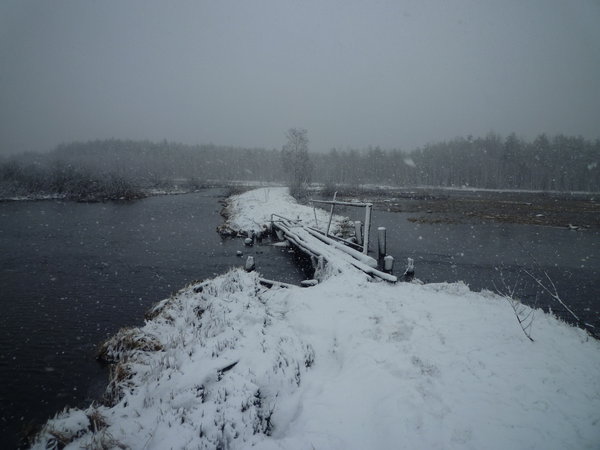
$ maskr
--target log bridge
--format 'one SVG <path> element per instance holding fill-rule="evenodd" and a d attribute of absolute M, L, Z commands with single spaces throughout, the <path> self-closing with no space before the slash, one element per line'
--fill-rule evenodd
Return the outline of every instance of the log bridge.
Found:
<path fill-rule="evenodd" d="M 272 213 L 271 220 L 271 227 L 281 240 L 286 239 L 293 245 L 311 257 L 318 267 L 322 267 L 326 263 L 334 270 L 342 271 L 359 269 L 371 277 L 393 283 L 398 281 L 396 276 L 377 269 L 377 261 L 363 252 L 349 246 L 349 242 L 328 234 L 330 222 L 325 233 L 318 229 L 301 223 L 301 221 L 291 219 Z M 334 203 L 339 205 L 341 203 L 340 202 L 318 202 L 323 203 L 332 203 L 332 216 Z M 365 205 L 352 204 L 352 206 L 363 206 Z M 367 212 L 370 216 L 370 207 Z M 368 246 L 364 246 L 365 251 Z"/>

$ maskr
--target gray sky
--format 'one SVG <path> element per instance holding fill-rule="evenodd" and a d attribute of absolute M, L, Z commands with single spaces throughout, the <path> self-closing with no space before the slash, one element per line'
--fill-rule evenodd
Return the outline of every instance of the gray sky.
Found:
<path fill-rule="evenodd" d="M 492 130 L 505 135 L 513 131 L 527 140 L 540 133 L 578 135 L 593 139 L 600 137 L 600 6 L 599 0 L 519 0 L 461 1 L 436 0 L 350 1 L 306 0 L 237 1 L 1 0 L 0 5 L 0 153 L 49 150 L 61 142 L 115 137 L 272 148 L 281 148 L 288 127 L 306 127 L 313 151 L 369 145 L 405 149 L 461 135 L 481 136 Z"/>

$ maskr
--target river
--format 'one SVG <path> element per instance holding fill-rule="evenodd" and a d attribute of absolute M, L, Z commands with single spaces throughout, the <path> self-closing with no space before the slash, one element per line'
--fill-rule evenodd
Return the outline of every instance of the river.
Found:
<path fill-rule="evenodd" d="M 515 289 L 515 296 L 524 303 L 552 311 L 563 320 L 573 323 L 573 317 L 524 271 L 528 272 L 554 292 L 553 283 L 561 300 L 584 322 L 593 326 L 592 330 L 600 331 L 600 300 L 598 282 L 600 278 L 600 232 L 596 229 L 574 231 L 558 227 L 490 222 L 472 223 L 422 223 L 408 221 L 416 214 L 375 210 L 373 216 L 372 249 L 377 249 L 377 227 L 385 227 L 387 236 L 387 253 L 395 257 L 395 275 L 401 275 L 406 267 L 407 257 L 414 259 L 416 277 L 425 283 L 463 281 L 474 291 L 487 290 L 506 293 L 508 289 Z M 343 209 L 340 214 L 351 213 Z"/>
<path fill-rule="evenodd" d="M 122 327 L 143 325 L 143 313 L 153 304 L 194 280 L 212 277 L 244 263 L 244 259 L 236 256 L 237 250 L 255 256 L 259 270 L 266 276 L 297 284 L 306 277 L 285 249 L 269 246 L 244 247 L 241 239 L 222 239 L 215 230 L 223 220 L 219 213 L 225 190 L 209 189 L 199 193 L 152 197 L 129 203 L 84 203 L 49 201 L 0 203 L 0 309 L 0 448 L 16 448 L 18 435 L 40 424 L 66 406 L 83 406 L 101 397 L 107 381 L 107 370 L 94 359 L 99 344 Z"/>
<path fill-rule="evenodd" d="M 153 197 L 130 203 L 82 203 L 51 201 L 0 203 L 0 308 L 0 448 L 15 448 L 19 434 L 41 423 L 65 406 L 84 406 L 101 397 L 107 381 L 107 370 L 95 360 L 95 352 L 100 343 L 123 326 L 140 326 L 143 322 L 143 313 L 154 303 L 194 280 L 213 277 L 245 262 L 235 254 L 240 250 L 255 257 L 258 270 L 266 277 L 296 284 L 307 276 L 285 249 L 267 245 L 244 247 L 241 239 L 222 239 L 214 230 L 223 220 L 219 213 L 225 190 L 209 189 L 195 194 Z M 600 328 L 597 282 L 600 267 L 598 231 L 591 230 L 574 232 L 550 227 L 488 223 L 476 224 L 413 223 L 406 220 L 411 214 L 376 210 L 373 214 L 372 248 L 376 249 L 376 226 L 386 226 L 388 235 L 388 252 L 396 258 L 395 274 L 401 274 L 408 256 L 415 260 L 416 276 L 424 282 L 465 281 L 473 290 L 501 288 L 501 275 L 517 286 L 517 292 L 525 301 L 561 312 L 557 304 L 542 294 L 532 281 L 523 275 L 517 280 L 521 268 L 534 268 L 533 256 L 554 281 L 562 297 L 587 321 Z"/>

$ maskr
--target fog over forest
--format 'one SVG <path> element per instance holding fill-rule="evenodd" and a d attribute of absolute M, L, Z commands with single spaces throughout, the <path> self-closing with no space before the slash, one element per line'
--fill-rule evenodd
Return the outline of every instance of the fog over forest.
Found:
<path fill-rule="evenodd" d="M 337 185 L 356 186 L 360 184 L 372 184 L 402 186 L 428 186 L 600 192 L 600 139 L 592 142 L 579 137 L 539 135 L 534 141 L 526 141 L 513 134 L 506 137 L 491 133 L 483 137 L 463 137 L 424 146 L 408 152 L 370 147 L 366 149 L 333 149 L 327 153 L 309 153 L 311 170 L 307 180 L 333 187 Z M 195 189 L 212 184 L 239 181 L 288 182 L 280 150 L 250 149 L 208 145 L 193 146 L 170 142 L 127 141 L 111 139 L 60 145 L 52 152 L 40 154 L 30 153 L 0 159 L 0 197 L 56 195 L 82 200 L 141 197 L 147 189 Z"/>
<path fill-rule="evenodd" d="M 0 2 L 0 196 L 57 194 L 74 199 L 137 198 L 150 188 L 193 188 L 217 181 L 286 181 L 281 155 L 286 129 L 307 129 L 311 182 L 353 185 L 372 183 L 405 186 L 437 186 L 574 191 L 598 191 L 600 87 L 600 4 L 592 0 L 573 2 L 546 0 L 489 2 L 422 0 L 368 2 L 331 0 L 267 0 L 263 2 L 203 1 L 162 2 L 155 0 L 56 1 L 10 0 Z"/>

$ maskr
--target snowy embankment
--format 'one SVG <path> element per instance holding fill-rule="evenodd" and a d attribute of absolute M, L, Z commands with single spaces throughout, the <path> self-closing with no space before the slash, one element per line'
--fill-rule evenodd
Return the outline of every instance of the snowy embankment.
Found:
<path fill-rule="evenodd" d="M 473 293 L 463 284 L 392 284 L 371 282 L 359 271 L 344 272 L 310 288 L 265 288 L 259 284 L 258 274 L 235 270 L 214 279 L 192 285 L 152 308 L 144 328 L 123 331 L 105 344 L 104 357 L 115 362 L 107 395 L 107 405 L 67 411 L 48 422 L 36 446 L 42 448 L 61 439 L 70 448 L 102 446 L 156 449 L 172 448 L 345 449 L 415 449 L 598 448 L 600 432 L 600 344 L 581 331 L 538 311 L 533 327 L 534 342 L 529 341 L 521 331 L 507 301 L 491 293 Z M 242 201 L 230 209 L 230 221 L 245 229 L 247 223 L 262 223 L 260 197 L 267 200 L 272 193 L 254 192 L 256 203 Z M 268 215 L 278 202 L 270 201 Z"/>
<path fill-rule="evenodd" d="M 264 232 L 267 225 L 271 222 L 272 214 L 276 214 L 292 220 L 298 220 L 308 225 L 321 229 L 326 229 L 329 220 L 330 214 L 322 209 L 299 205 L 288 193 L 288 187 L 271 187 L 252 190 L 240 195 L 236 195 L 229 198 L 225 211 L 227 218 L 224 228 L 234 233 L 246 234 L 250 232 L 257 234 Z M 343 227 L 348 226 L 348 218 L 334 214 L 330 232 L 335 233 L 341 232 Z"/>

